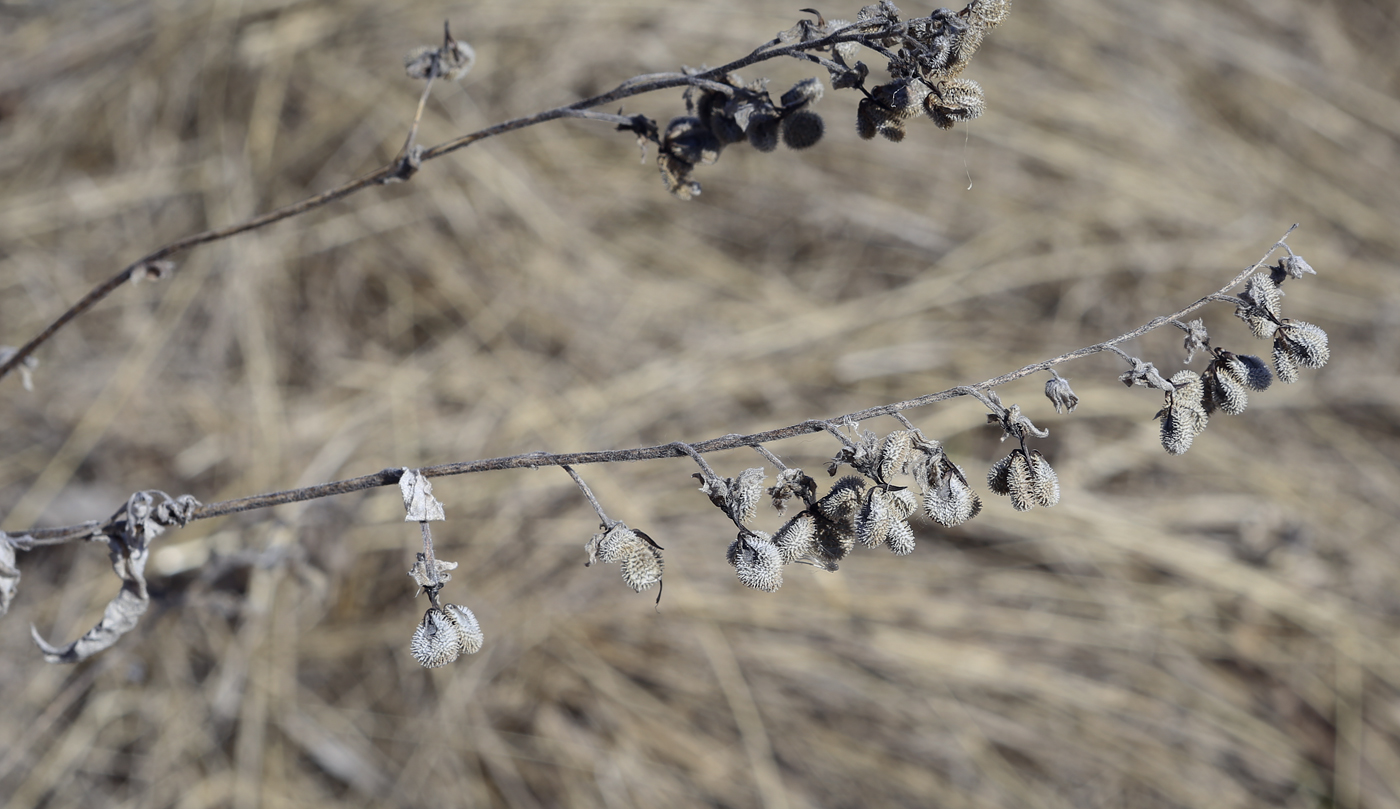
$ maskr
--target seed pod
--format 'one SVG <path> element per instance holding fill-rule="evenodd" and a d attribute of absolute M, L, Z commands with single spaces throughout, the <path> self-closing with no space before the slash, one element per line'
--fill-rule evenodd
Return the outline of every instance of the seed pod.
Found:
<path fill-rule="evenodd" d="M 660 549 L 644 542 L 640 542 L 630 548 L 620 561 L 621 574 L 625 582 L 637 592 L 647 589 L 660 581 L 663 573 L 663 562 Z"/>
<path fill-rule="evenodd" d="M 786 523 L 773 537 L 773 543 L 778 548 L 784 564 L 792 563 L 802 557 L 813 553 L 817 530 L 817 521 L 810 513 L 804 510 Z"/>
<path fill-rule="evenodd" d="M 747 468 L 735 479 L 730 480 L 728 504 L 733 517 L 744 524 L 756 517 L 758 503 L 762 499 L 765 476 L 764 468 Z"/>
<path fill-rule="evenodd" d="M 477 619 L 470 609 L 460 605 L 448 604 L 445 609 L 446 615 L 457 625 L 461 638 L 461 653 L 466 654 L 474 654 L 480 651 L 485 639 Z"/>
<path fill-rule="evenodd" d="M 819 101 L 823 97 L 824 87 L 820 80 L 816 78 L 807 78 L 798 82 L 789 90 L 782 95 L 780 100 L 781 106 L 788 110 L 797 111 Z"/>
<path fill-rule="evenodd" d="M 1242 379 L 1245 385 L 1253 391 L 1262 391 L 1268 389 L 1272 383 L 1272 375 L 1266 363 L 1259 356 L 1229 354 L 1233 372 Z"/>
<path fill-rule="evenodd" d="M 1017 511 L 1028 511 L 1035 505 L 1037 492 L 1029 461 L 1022 450 L 1018 449 L 1012 452 L 1007 466 L 1006 483 L 1013 506 Z"/>
<path fill-rule="evenodd" d="M 1165 450 L 1172 455 L 1184 454 L 1190 447 L 1195 436 L 1204 430 L 1208 420 L 1204 405 L 1204 388 L 1203 376 L 1184 369 L 1170 378 L 1176 390 L 1167 392 L 1165 406 L 1155 417 L 1162 419 L 1161 430 L 1161 441 Z"/>
<path fill-rule="evenodd" d="M 980 85 L 969 79 L 954 78 L 941 81 L 935 85 L 934 90 L 923 99 L 924 111 L 941 129 L 951 129 L 956 122 L 972 120 L 985 112 L 985 98 Z"/>
<path fill-rule="evenodd" d="M 766 153 L 774 151 L 777 147 L 779 139 L 781 122 L 779 118 L 772 117 L 754 118 L 748 123 L 747 134 L 750 145 L 758 151 Z"/>
<path fill-rule="evenodd" d="M 866 483 L 862 478 L 853 475 L 841 478 L 824 497 L 818 500 L 816 506 L 821 514 L 834 523 L 850 524 L 860 507 L 861 495 Z"/>
<path fill-rule="evenodd" d="M 779 550 L 767 535 L 761 532 L 756 532 L 750 536 L 742 536 L 734 543 L 738 546 L 733 555 L 736 574 L 739 580 L 747 586 L 767 592 L 773 592 L 780 588 L 783 581 L 782 570 L 783 560 Z"/>
<path fill-rule="evenodd" d="M 1039 450 L 1032 450 L 1029 460 L 1032 479 L 1031 496 L 1035 503 L 1043 507 L 1052 507 L 1060 501 L 1060 492 L 1058 478 L 1055 472 Z"/>
<path fill-rule="evenodd" d="M 924 490 L 923 504 L 925 513 L 933 522 L 945 527 L 954 527 L 971 518 L 981 511 L 981 501 L 968 485 L 961 469 L 948 462 L 952 469 L 940 477 L 939 481 Z"/>
<path fill-rule="evenodd" d="M 904 520 L 898 520 L 891 527 L 886 538 L 886 543 L 890 550 L 897 555 L 906 555 L 913 552 L 915 545 L 915 536 L 909 523 Z"/>
<path fill-rule="evenodd" d="M 823 561 L 829 570 L 835 570 L 838 562 L 850 554 L 855 545 L 855 533 L 848 523 L 839 523 L 818 517 L 814 551 L 817 558 Z"/>
<path fill-rule="evenodd" d="M 1010 494 L 1008 475 L 1014 453 L 995 462 L 988 472 L 987 478 L 988 486 L 993 493 L 1005 496 Z"/>
<path fill-rule="evenodd" d="M 674 196 L 682 200 L 689 200 L 701 194 L 701 187 L 699 183 L 690 179 L 690 173 L 694 168 L 694 164 L 677 158 L 663 149 L 658 155 L 658 165 L 666 189 Z"/>
<path fill-rule="evenodd" d="M 801 150 L 813 146 L 820 141 L 824 134 L 825 126 L 821 116 L 813 112 L 805 110 L 801 110 L 788 115 L 782 120 L 781 133 L 784 144 L 790 149 Z"/>
<path fill-rule="evenodd" d="M 1248 403 L 1248 397 L 1244 381 L 1223 355 L 1209 364 L 1204 375 L 1206 395 L 1205 408 L 1208 414 L 1217 408 L 1228 414 L 1237 415 L 1243 412 Z"/>
<path fill-rule="evenodd" d="M 890 506 L 888 492 L 881 487 L 876 486 L 867 491 L 861 509 L 856 518 L 855 529 L 857 539 L 867 547 L 874 547 L 884 542 L 895 519 Z"/>
<path fill-rule="evenodd" d="M 458 624 L 444 610 L 432 606 L 425 613 L 413 635 L 410 646 L 411 653 L 420 664 L 427 668 L 439 667 L 455 661 L 461 654 L 463 646 L 463 636 Z"/>
<path fill-rule="evenodd" d="M 1324 330 L 1312 324 L 1302 321 L 1290 320 L 1284 322 L 1275 338 L 1276 349 L 1281 344 L 1291 353 L 1299 366 L 1310 368 L 1322 368 L 1330 358 L 1330 349 L 1327 336 Z"/>
<path fill-rule="evenodd" d="M 1259 309 L 1276 319 L 1281 318 L 1281 310 L 1280 306 L 1282 293 L 1269 275 L 1256 273 L 1248 279 L 1244 293 L 1240 296 L 1253 304 L 1255 308 Z"/>
<path fill-rule="evenodd" d="M 710 129 L 700 118 L 691 116 L 673 118 L 668 125 L 662 140 L 662 149 L 679 160 L 692 165 L 707 165 L 715 163 L 718 159 L 722 145 Z"/>
<path fill-rule="evenodd" d="M 601 538 L 597 546 L 597 558 L 606 563 L 618 563 L 636 547 L 645 544 L 634 531 L 621 522 L 613 524 Z"/>
<path fill-rule="evenodd" d="M 888 482 L 896 475 L 902 472 L 906 467 L 914 435 L 908 430 L 897 430 L 888 434 L 881 444 L 878 457 L 877 476 L 882 482 Z"/>

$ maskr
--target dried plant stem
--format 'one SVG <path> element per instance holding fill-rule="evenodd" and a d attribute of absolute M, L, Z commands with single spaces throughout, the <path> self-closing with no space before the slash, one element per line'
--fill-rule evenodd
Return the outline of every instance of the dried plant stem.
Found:
<path fill-rule="evenodd" d="M 715 475 L 701 456 L 708 453 L 760 445 L 826 430 L 846 444 L 850 442 L 834 425 L 869 420 L 971 394 L 996 412 L 987 391 L 1064 363 L 1104 351 L 1121 352 L 1116 346 L 1180 319 L 1225 295 L 1261 267 L 1284 242 L 1280 239 L 1259 261 L 1233 278 L 1225 287 L 1188 305 L 1173 314 L 1160 317 L 1115 338 L 1040 361 L 971 386 L 961 386 L 903 401 L 882 405 L 824 420 L 812 419 L 786 427 L 749 434 L 734 434 L 692 443 L 677 442 L 633 449 L 559 453 L 536 452 L 504 457 L 427 466 L 417 470 L 429 478 L 511 469 L 561 466 L 572 475 L 606 524 L 607 520 L 591 493 L 571 468 L 575 465 L 626 462 L 689 456 L 697 461 L 710 477 Z M 258 495 L 198 506 L 189 513 L 189 520 L 199 520 L 397 484 L 405 469 L 395 466 L 369 475 L 302 488 Z M 90 521 L 76 525 L 0 535 L 16 549 L 25 550 L 38 546 L 101 538 L 110 530 L 115 518 L 105 521 Z"/>
<path fill-rule="evenodd" d="M 203 231 L 169 243 L 145 255 L 94 288 L 0 364 L 0 379 L 10 374 L 64 326 L 93 307 L 151 264 L 195 247 L 249 232 L 308 212 L 373 186 L 410 179 L 420 163 L 432 160 L 491 137 L 562 118 L 583 118 L 622 124 L 631 122 L 628 117 L 592 112 L 592 108 L 642 94 L 683 86 L 729 87 L 713 81 L 746 66 L 781 57 L 802 57 L 807 50 L 822 49 L 841 42 L 867 42 L 883 35 L 882 31 L 855 33 L 848 27 L 823 38 L 755 53 L 698 74 L 671 73 L 651 74 L 630 79 L 608 92 L 536 114 L 503 122 L 417 152 L 413 144 L 431 81 L 422 96 L 403 151 L 394 162 L 333 189 L 228 227 Z"/>
<path fill-rule="evenodd" d="M 615 522 L 608 518 L 601 505 L 592 491 L 572 467 L 566 464 L 561 464 L 562 468 L 571 476 L 585 497 L 592 506 L 600 519 L 601 526 L 605 529 L 611 526 Z"/>

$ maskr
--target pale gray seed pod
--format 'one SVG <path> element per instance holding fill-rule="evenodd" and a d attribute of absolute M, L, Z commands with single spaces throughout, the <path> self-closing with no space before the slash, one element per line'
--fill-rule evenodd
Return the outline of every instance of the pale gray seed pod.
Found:
<path fill-rule="evenodd" d="M 817 530 L 817 520 L 808 512 L 804 510 L 786 523 L 773 537 L 773 542 L 780 552 L 784 564 L 790 564 L 802 557 L 814 553 Z"/>
<path fill-rule="evenodd" d="M 888 492 L 881 487 L 876 486 L 867 491 L 861 509 L 856 518 L 855 525 L 856 538 L 867 547 L 875 547 L 884 542 L 893 524 L 896 520 L 889 502 Z"/>
<path fill-rule="evenodd" d="M 457 621 L 450 617 L 446 611 L 436 607 L 430 607 L 425 613 L 413 635 L 410 646 L 411 653 L 420 664 L 427 668 L 439 667 L 455 661 L 461 654 L 463 646 L 462 632 Z"/>
<path fill-rule="evenodd" d="M 620 562 L 621 573 L 625 582 L 638 593 L 660 582 L 663 572 L 663 563 L 661 551 L 649 544 L 640 541 L 623 556 Z"/>
<path fill-rule="evenodd" d="M 801 110 L 784 116 L 781 126 L 781 134 L 783 142 L 789 149 L 800 150 L 812 147 L 822 139 L 825 129 L 824 121 L 821 116 L 813 112 L 805 110 Z"/>
<path fill-rule="evenodd" d="M 913 440 L 913 433 L 908 430 L 897 430 L 888 434 L 881 443 L 878 456 L 877 475 L 882 482 L 888 482 L 896 475 L 902 472 L 906 467 L 908 461 Z"/>
<path fill-rule="evenodd" d="M 1187 408 L 1197 410 L 1203 410 L 1204 406 L 1203 402 L 1205 392 L 1203 375 L 1189 370 L 1178 371 L 1170 380 L 1175 389 L 1171 391 L 1166 391 L 1167 407 L 1178 408 Z"/>
<path fill-rule="evenodd" d="M 1273 357 L 1276 374 L 1280 381 L 1289 384 L 1297 382 L 1299 378 L 1298 363 L 1296 358 L 1292 351 L 1291 346 L 1276 340 L 1273 349 Z"/>
<path fill-rule="evenodd" d="M 1208 412 L 1217 407 L 1222 411 L 1231 415 L 1240 415 L 1248 405 L 1247 389 L 1243 379 L 1237 374 L 1228 361 L 1221 357 L 1211 363 L 1206 372 L 1206 387 L 1208 398 L 1205 408 Z"/>
<path fill-rule="evenodd" d="M 1246 283 L 1246 288 L 1242 297 L 1253 303 L 1255 307 L 1262 310 L 1276 319 L 1281 318 L 1281 310 L 1280 306 L 1282 293 L 1269 275 L 1258 273 L 1251 276 Z"/>
<path fill-rule="evenodd" d="M 1004 20 L 1008 15 L 1012 0 L 975 0 L 966 7 L 965 11 L 979 19 L 986 28 L 990 29 Z"/>
<path fill-rule="evenodd" d="M 767 592 L 773 592 L 780 588 L 783 582 L 782 568 L 783 564 L 782 554 L 768 536 L 760 531 L 751 536 L 740 538 L 737 542 L 740 546 L 736 553 L 735 574 L 741 582 L 747 586 Z"/>
<path fill-rule="evenodd" d="M 899 555 L 907 555 L 913 552 L 915 545 L 915 536 L 909 523 L 904 520 L 898 520 L 891 527 L 886 538 L 886 543 L 892 553 Z"/>
<path fill-rule="evenodd" d="M 470 609 L 460 605 L 448 604 L 445 609 L 447 616 L 456 624 L 461 636 L 461 653 L 466 654 L 475 654 L 481 650 L 484 640 L 484 636 L 478 621 Z"/>
<path fill-rule="evenodd" d="M 1030 463 L 1023 451 L 1018 448 L 1009 455 L 1009 461 L 1007 466 L 1006 483 L 1013 507 L 1018 511 L 1027 511 L 1034 507 L 1036 500 L 1036 488 L 1032 475 Z"/>
<path fill-rule="evenodd" d="M 1262 314 L 1260 310 L 1251 306 L 1237 306 L 1235 315 L 1245 322 L 1253 336 L 1259 339 L 1270 339 L 1275 335 L 1278 325 L 1274 320 Z"/>
<path fill-rule="evenodd" d="M 756 517 L 758 505 L 764 493 L 763 485 L 766 477 L 763 467 L 745 469 L 737 478 L 730 481 L 728 503 L 733 517 L 744 524 Z"/>
<path fill-rule="evenodd" d="M 794 111 L 804 108 L 819 101 L 822 97 L 824 92 L 824 86 L 820 80 L 814 77 L 801 80 L 781 96 L 780 103 L 783 108 Z"/>
<path fill-rule="evenodd" d="M 862 478 L 853 475 L 841 478 L 816 504 L 817 509 L 829 520 L 836 523 L 850 524 L 860 507 L 862 493 L 866 484 Z"/>
<path fill-rule="evenodd" d="M 988 472 L 987 478 L 988 486 L 993 493 L 1004 496 L 1009 495 L 1010 491 L 1008 477 L 1010 466 L 1014 453 L 995 462 Z"/>
<path fill-rule="evenodd" d="M 1281 342 L 1291 351 L 1299 366 L 1310 368 L 1322 368 L 1330 358 L 1330 349 L 1327 334 L 1321 328 L 1303 321 L 1291 320 L 1286 322 L 1280 327 L 1279 334 L 1275 339 L 1276 347 Z"/>
<path fill-rule="evenodd" d="M 918 509 L 918 501 L 913 491 L 907 488 L 898 488 L 887 491 L 889 505 L 894 518 L 901 520 L 906 519 Z"/>
<path fill-rule="evenodd" d="M 981 506 L 980 498 L 969 488 L 959 467 L 956 474 L 947 474 L 937 484 L 925 489 L 923 501 L 925 514 L 934 522 L 944 527 L 954 527 L 970 519 L 980 512 Z"/>
<path fill-rule="evenodd" d="M 597 558 L 606 563 L 614 563 L 619 562 L 629 554 L 633 548 L 647 544 L 636 535 L 636 533 L 622 522 L 616 522 L 602 535 L 597 547 Z"/>
<path fill-rule="evenodd" d="M 1165 408 L 1158 414 L 1161 419 L 1160 436 L 1163 447 L 1169 454 L 1180 455 L 1188 451 L 1198 432 L 1192 412 L 1170 408 Z"/>
<path fill-rule="evenodd" d="M 1052 507 L 1060 501 L 1060 489 L 1057 475 L 1039 450 L 1033 450 L 1029 457 L 1032 482 L 1031 496 L 1035 503 L 1043 507 Z"/>

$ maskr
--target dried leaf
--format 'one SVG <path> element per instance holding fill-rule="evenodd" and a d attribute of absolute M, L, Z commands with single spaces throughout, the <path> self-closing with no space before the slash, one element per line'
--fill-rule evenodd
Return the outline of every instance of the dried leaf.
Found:
<path fill-rule="evenodd" d="M 431 484 L 426 476 L 422 475 L 421 471 L 404 468 L 399 483 L 406 511 L 405 522 L 444 521 L 445 517 L 443 504 L 433 496 Z"/>
<path fill-rule="evenodd" d="M 20 572 L 17 566 L 15 548 L 8 542 L 8 537 L 4 532 L 0 532 L 0 616 L 5 615 L 12 600 L 16 593 L 20 578 Z"/>

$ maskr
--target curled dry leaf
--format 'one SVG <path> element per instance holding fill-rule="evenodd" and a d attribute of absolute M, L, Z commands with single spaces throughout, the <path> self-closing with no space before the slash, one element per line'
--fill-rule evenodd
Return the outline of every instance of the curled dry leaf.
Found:
<path fill-rule="evenodd" d="M 404 468 L 399 484 L 406 512 L 405 522 L 444 521 L 445 517 L 443 504 L 433 496 L 431 483 L 420 471 Z"/>

